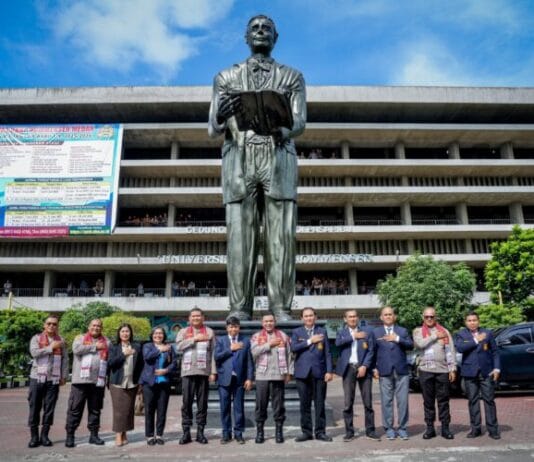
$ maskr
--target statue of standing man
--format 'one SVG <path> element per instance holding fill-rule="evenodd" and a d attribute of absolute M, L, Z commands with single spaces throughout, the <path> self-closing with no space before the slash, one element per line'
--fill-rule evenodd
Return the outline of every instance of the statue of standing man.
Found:
<path fill-rule="evenodd" d="M 245 61 L 222 71 L 215 77 L 209 119 L 209 135 L 214 137 L 224 133 L 225 139 L 222 149 L 222 177 L 223 199 L 226 209 L 227 237 L 228 245 L 227 258 L 228 287 L 231 315 L 246 321 L 252 318 L 261 224 L 263 216 L 264 265 L 269 307 L 279 321 L 291 320 L 290 312 L 294 293 L 295 278 L 297 195 L 298 172 L 296 151 L 293 139 L 304 131 L 306 119 L 306 103 L 304 78 L 300 72 L 273 60 L 271 54 L 278 37 L 274 22 L 267 16 L 259 15 L 250 19 L 247 26 L 246 41 L 251 51 L 250 57 Z M 270 127 L 266 134 L 264 125 L 260 131 L 258 118 L 248 121 L 250 129 L 239 129 L 237 116 L 243 116 L 243 92 L 273 90 L 286 96 L 291 120 L 290 127 L 280 126 Z"/>

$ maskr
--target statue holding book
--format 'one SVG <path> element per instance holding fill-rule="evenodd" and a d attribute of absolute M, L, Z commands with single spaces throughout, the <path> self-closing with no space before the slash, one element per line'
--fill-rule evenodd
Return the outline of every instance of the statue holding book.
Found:
<path fill-rule="evenodd" d="M 294 291 L 295 279 L 297 192 L 298 175 L 296 150 L 293 139 L 304 131 L 306 119 L 305 83 L 301 73 L 272 59 L 271 54 L 278 37 L 274 22 L 264 15 L 252 17 L 247 25 L 246 40 L 252 55 L 245 61 L 222 71 L 215 77 L 209 119 L 209 133 L 212 137 L 224 134 L 225 138 L 222 148 L 222 177 L 223 199 L 226 209 L 227 237 L 228 245 L 227 256 L 228 290 L 230 305 L 230 314 L 246 321 L 252 317 L 260 238 L 260 227 L 263 223 L 263 246 L 264 268 L 269 306 L 279 321 L 289 320 Z"/>

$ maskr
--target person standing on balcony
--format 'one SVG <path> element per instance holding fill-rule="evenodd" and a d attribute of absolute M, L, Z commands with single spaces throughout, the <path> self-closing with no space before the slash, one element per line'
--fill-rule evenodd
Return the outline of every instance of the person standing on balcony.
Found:
<path fill-rule="evenodd" d="M 65 384 L 68 377 L 68 352 L 63 338 L 58 335 L 58 317 L 52 315 L 47 317 L 44 323 L 42 332 L 33 336 L 30 342 L 30 352 L 32 359 L 28 400 L 29 404 L 29 414 L 28 423 L 31 433 L 31 437 L 28 447 L 33 448 L 43 445 L 48 447 L 53 445 L 48 436 L 50 428 L 53 424 L 55 408 L 59 392 L 59 387 Z M 39 427 L 41 410 L 43 411 L 41 434 L 39 437 Z"/>
<path fill-rule="evenodd" d="M 103 406 L 105 385 L 107 376 L 108 354 L 111 344 L 109 340 L 102 335 L 102 321 L 94 318 L 90 323 L 86 333 L 75 338 L 72 349 L 73 353 L 72 384 L 67 413 L 66 426 L 66 437 L 65 446 L 71 448 L 75 446 L 75 432 L 81 421 L 85 405 L 87 402 L 88 414 L 88 428 L 90 432 L 89 444 L 104 445 L 104 441 L 99 438 L 100 418 Z"/>
<path fill-rule="evenodd" d="M 409 371 L 407 363 L 406 350 L 413 349 L 413 342 L 407 330 L 396 324 L 396 316 L 392 307 L 386 306 L 381 309 L 380 316 L 383 325 L 372 330 L 375 338 L 375 364 L 374 377 L 379 379 L 382 408 L 382 420 L 387 440 L 394 440 L 397 436 L 406 441 L 409 437 L 407 430 L 409 414 L 408 408 L 409 390 Z M 394 408 L 392 404 L 396 398 L 398 427 L 396 432 L 394 426 Z"/>
<path fill-rule="evenodd" d="M 456 335 L 455 344 L 458 352 L 462 354 L 461 376 L 464 378 L 469 410 L 471 429 L 466 438 L 476 438 L 482 435 L 481 421 L 480 398 L 484 401 L 486 425 L 490 438 L 496 440 L 500 439 L 495 400 L 495 385 L 500 375 L 500 360 L 495 340 L 491 331 L 480 327 L 479 315 L 475 312 L 469 312 L 465 318 L 466 328 L 462 330 Z"/>
<path fill-rule="evenodd" d="M 190 311 L 188 327 L 180 330 L 176 335 L 177 350 L 183 353 L 181 365 L 182 388 L 183 392 L 182 421 L 183 434 L 179 444 L 187 444 L 192 441 L 191 428 L 193 421 L 193 403 L 196 399 L 197 410 L 196 417 L 197 428 L 196 441 L 206 445 L 208 441 L 204 434 L 204 430 L 207 420 L 209 381 L 214 382 L 217 378 L 215 361 L 213 355 L 215 348 L 215 336 L 212 329 L 204 325 L 205 317 L 203 311 L 196 307 Z"/>
<path fill-rule="evenodd" d="M 424 352 L 419 367 L 419 377 L 424 403 L 424 414 L 426 429 L 422 439 L 428 439 L 436 437 L 434 425 L 436 418 L 436 410 L 435 406 L 437 401 L 442 437 L 446 439 L 455 439 L 450 429 L 450 407 L 449 403 L 450 393 L 449 383 L 454 381 L 456 377 L 456 365 L 455 350 L 451 335 L 447 329 L 437 323 L 436 311 L 433 306 L 427 306 L 423 312 L 423 326 L 416 328 L 413 332 L 414 346 Z"/>

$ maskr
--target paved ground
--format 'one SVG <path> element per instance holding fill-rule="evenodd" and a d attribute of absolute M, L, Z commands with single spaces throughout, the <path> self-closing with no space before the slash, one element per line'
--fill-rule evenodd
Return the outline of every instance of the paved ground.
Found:
<path fill-rule="evenodd" d="M 428 442 L 421 439 L 424 428 L 422 416 L 422 400 L 419 394 L 410 394 L 410 440 L 373 442 L 363 438 L 361 430 L 358 438 L 347 444 L 342 441 L 343 432 L 341 409 L 343 404 L 341 382 L 337 378 L 328 388 L 328 402 L 333 408 L 337 425 L 327 429 L 334 438 L 334 443 L 315 442 L 296 443 L 292 440 L 300 431 L 295 427 L 286 428 L 286 444 L 276 444 L 272 438 L 273 428 L 266 429 L 268 439 L 264 445 L 256 445 L 253 440 L 255 431 L 249 428 L 245 435 L 247 442 L 243 447 L 234 443 L 224 446 L 219 445 L 220 432 L 216 430 L 207 431 L 209 443 L 206 447 L 195 443 L 180 447 L 177 441 L 181 434 L 180 416 L 181 396 L 171 396 L 168 415 L 165 446 L 148 447 L 145 442 L 143 417 L 136 417 L 136 428 L 129 436 L 130 444 L 122 448 L 114 448 L 114 436 L 111 430 L 111 402 L 107 394 L 102 424 L 101 436 L 106 440 L 106 446 L 98 447 L 87 444 L 88 432 L 84 426 L 80 427 L 77 436 L 77 447 L 71 450 L 64 447 L 64 423 L 69 386 L 62 389 L 56 412 L 56 423 L 51 432 L 51 438 L 56 444 L 50 448 L 28 449 L 27 444 L 29 437 L 27 425 L 27 388 L 0 390 L 0 461 L 21 460 L 42 461 L 53 460 L 66 461 L 85 460 L 95 457 L 104 460 L 140 460 L 149 457 L 164 460 L 196 461 L 205 460 L 248 460 L 263 461 L 281 459 L 320 461 L 332 460 L 349 461 L 372 460 L 388 462 L 421 461 L 464 461 L 485 460 L 534 461 L 534 393 L 502 393 L 497 398 L 498 415 L 501 427 L 502 437 L 501 441 L 493 441 L 486 435 L 474 440 L 465 439 L 465 434 L 469 431 L 468 423 L 467 402 L 462 398 L 451 399 L 452 417 L 452 429 L 456 436 L 454 440 L 449 441 L 439 437 Z M 359 429 L 363 423 L 362 408 L 358 396 L 354 422 Z M 377 427 L 381 435 L 379 395 L 375 392 L 375 407 Z"/>

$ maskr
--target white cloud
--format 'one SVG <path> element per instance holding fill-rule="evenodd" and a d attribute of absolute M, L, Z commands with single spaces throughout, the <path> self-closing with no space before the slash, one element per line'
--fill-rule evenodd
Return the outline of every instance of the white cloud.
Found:
<path fill-rule="evenodd" d="M 410 47 L 403 53 L 404 59 L 393 67 L 400 71 L 392 76 L 390 83 L 396 85 L 418 85 L 429 86 L 433 85 L 446 86 L 465 86 L 474 84 L 474 80 L 470 74 L 458 60 L 445 47 L 434 41 L 427 40 L 423 43 L 416 44 Z"/>
<path fill-rule="evenodd" d="M 209 26 L 226 15 L 233 4 L 233 0 L 77 0 L 75 1 L 62 3 L 48 18 L 57 38 L 74 46 L 83 60 L 97 67 L 116 69 L 126 74 L 139 64 L 151 66 L 152 71 L 164 79 L 168 79 L 176 73 L 184 61 L 197 53 L 199 45 L 202 39 L 199 33 L 205 33 Z"/>

